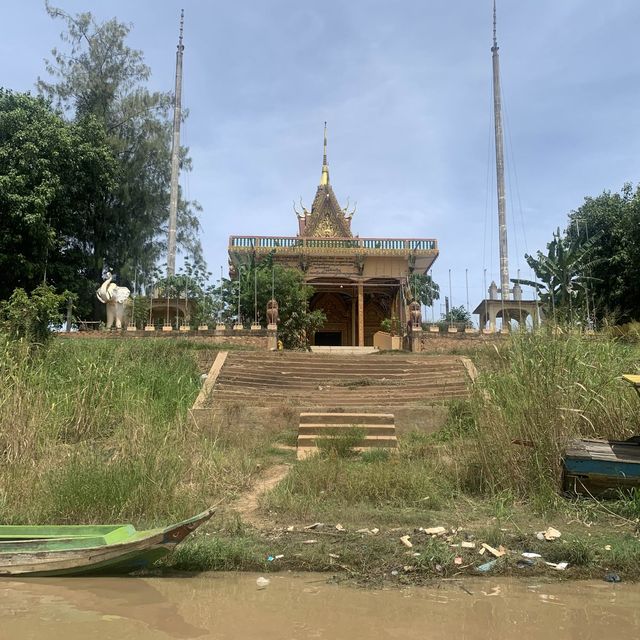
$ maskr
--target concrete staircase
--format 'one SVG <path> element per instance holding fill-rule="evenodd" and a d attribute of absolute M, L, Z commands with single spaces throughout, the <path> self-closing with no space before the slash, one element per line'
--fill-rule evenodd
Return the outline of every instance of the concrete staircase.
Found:
<path fill-rule="evenodd" d="M 359 451 L 378 449 L 397 450 L 397 441 L 394 418 L 393 414 L 367 413 L 334 413 L 305 412 L 300 414 L 299 428 L 297 442 L 297 459 L 303 459 L 317 451 L 318 439 L 329 439 L 338 437 L 352 429 L 357 429 L 363 432 L 363 437 L 353 448 Z"/>
<path fill-rule="evenodd" d="M 215 408 L 222 403 L 239 403 L 254 407 L 274 407 L 285 404 L 303 411 L 329 409 L 341 411 L 372 410 L 413 407 L 441 403 L 452 399 L 467 397 L 470 378 L 463 360 L 455 356 L 380 355 L 348 356 L 290 352 L 235 352 L 231 350 L 204 405 Z"/>

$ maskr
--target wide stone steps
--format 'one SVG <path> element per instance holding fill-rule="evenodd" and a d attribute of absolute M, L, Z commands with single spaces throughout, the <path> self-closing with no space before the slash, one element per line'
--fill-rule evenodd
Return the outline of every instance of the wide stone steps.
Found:
<path fill-rule="evenodd" d="M 304 412 L 300 415 L 299 428 L 297 442 L 297 459 L 303 459 L 318 451 L 318 442 L 330 443 L 331 440 L 346 436 L 356 428 L 363 436 L 350 442 L 352 449 L 362 452 L 373 449 L 397 450 L 397 438 L 395 434 L 395 428 L 394 415 L 386 413 L 332 413 Z"/>
<path fill-rule="evenodd" d="M 288 368 L 286 370 L 278 371 L 262 368 L 252 370 L 248 367 L 241 368 L 230 366 L 224 373 L 225 378 L 248 378 L 255 379 L 266 378 L 276 380 L 296 380 L 302 383 L 308 380 L 332 379 L 336 373 L 336 369 L 311 369 L 307 367 L 298 371 Z M 402 380 L 411 379 L 435 379 L 445 376 L 455 376 L 464 377 L 464 371 L 460 371 L 460 368 L 448 368 L 440 367 L 435 370 L 416 371 L 415 369 L 408 369 L 396 370 L 385 368 L 370 369 L 362 371 L 354 371 L 346 367 L 338 371 L 339 377 L 354 379 L 381 378 Z"/>
<path fill-rule="evenodd" d="M 370 413 L 358 412 L 354 413 L 338 412 L 301 412 L 299 420 L 300 425 L 325 425 L 330 426 L 341 425 L 351 420 L 355 423 L 374 426 L 385 426 L 393 422 L 394 418 L 394 414 L 388 413 Z"/>
<path fill-rule="evenodd" d="M 301 406 L 308 405 L 318 405 L 330 407 L 338 407 L 349 404 L 357 406 L 371 404 L 376 407 L 388 404 L 406 404 L 448 399 L 468 397 L 468 392 L 466 388 L 450 388 L 429 392 L 424 391 L 412 393 L 383 394 L 379 393 L 353 393 L 349 394 L 328 392 L 323 394 L 318 393 L 312 394 L 291 393 L 271 394 L 267 397 L 257 395 L 257 391 L 249 392 L 228 391 L 214 394 L 214 401 L 245 401 L 253 405 L 258 404 L 263 405 L 285 404 L 289 401 Z"/>
<path fill-rule="evenodd" d="M 243 386 L 265 391 L 283 389 L 287 391 L 296 390 L 308 392 L 316 390 L 320 391 L 330 389 L 337 392 L 344 391 L 349 392 L 358 391 L 365 392 L 369 389 L 392 391 L 399 390 L 413 390 L 447 388 L 458 386 L 466 387 L 466 381 L 462 378 L 455 378 L 412 380 L 401 383 L 397 383 L 384 380 L 349 381 L 315 380 L 293 385 L 292 383 L 287 384 L 277 380 L 267 380 L 253 381 L 249 379 L 225 379 L 218 381 L 218 389 L 230 388 L 231 389 Z"/>
<path fill-rule="evenodd" d="M 355 441 L 353 447 L 363 451 L 367 448 L 397 448 L 397 439 L 395 435 L 389 436 L 382 436 L 368 435 L 365 437 Z M 340 437 L 341 434 L 319 435 L 299 435 L 297 442 L 298 448 L 317 448 L 318 440 L 325 440 Z"/>
<path fill-rule="evenodd" d="M 359 402 L 364 405 L 372 400 L 383 405 L 385 400 L 390 401 L 418 402 L 428 399 L 464 396 L 468 395 L 465 388 L 441 390 L 437 392 L 418 391 L 411 393 L 377 393 L 370 391 L 366 393 L 331 393 L 329 389 L 326 393 L 318 392 L 312 394 L 290 393 L 270 394 L 269 398 L 260 396 L 260 400 L 284 401 L 288 399 L 316 404 L 329 401 L 331 405 L 340 406 L 340 401 Z M 255 402 L 258 390 L 238 392 L 230 390 L 215 394 L 214 398 L 220 399 L 224 398 L 231 399 L 244 399 Z"/>
<path fill-rule="evenodd" d="M 308 361 L 291 362 L 279 361 L 261 363 L 257 361 L 232 361 L 229 366 L 250 369 L 257 365 L 261 370 L 268 370 L 279 371 L 283 370 L 292 371 L 308 371 L 311 365 L 313 371 L 335 370 L 337 366 L 343 367 L 348 371 L 367 373 L 377 370 L 406 372 L 432 368 L 451 369 L 457 369 L 453 362 L 430 362 L 426 357 L 420 362 L 382 362 L 374 356 L 359 359 L 368 361 L 364 363 L 342 362 L 342 358 L 334 358 L 334 362 L 318 361 L 311 355 Z"/>
<path fill-rule="evenodd" d="M 449 356 L 418 357 L 409 355 L 395 356 L 366 355 L 351 356 L 282 352 L 271 353 L 230 351 L 205 404 L 211 408 L 223 403 L 240 403 L 252 408 L 285 405 L 303 408 L 370 408 L 419 406 L 428 403 L 435 403 L 468 396 L 469 378 L 460 358 Z"/>
<path fill-rule="evenodd" d="M 464 378 L 466 373 L 459 369 L 440 368 L 436 370 L 426 371 L 407 369 L 400 371 L 395 371 L 391 369 L 371 369 L 364 371 L 354 371 L 350 369 L 312 369 L 308 368 L 297 371 L 290 369 L 275 371 L 262 368 L 258 369 L 229 367 L 223 374 L 225 378 L 233 379 L 238 378 L 281 380 L 295 380 L 301 383 L 310 380 L 331 380 L 337 377 L 352 380 L 380 379 L 412 380 L 437 379 L 449 376 Z"/>
<path fill-rule="evenodd" d="M 332 435 L 332 432 L 335 428 L 336 424 L 310 424 L 306 425 L 300 424 L 299 429 L 299 436 L 320 437 L 324 437 Z M 377 425 L 363 424 L 358 426 L 358 428 L 362 428 L 367 430 L 367 433 L 373 436 L 395 436 L 395 427 L 386 425 Z"/>

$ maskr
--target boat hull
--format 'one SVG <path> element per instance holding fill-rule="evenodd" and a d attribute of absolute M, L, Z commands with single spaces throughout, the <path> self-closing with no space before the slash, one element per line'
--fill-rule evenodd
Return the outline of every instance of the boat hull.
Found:
<path fill-rule="evenodd" d="M 12 541 L 1 543 L 0 547 L 7 544 L 8 551 L 0 551 L 0 576 L 51 576 L 130 573 L 148 568 L 161 558 L 169 553 L 185 538 L 200 525 L 211 517 L 213 510 L 209 510 L 188 520 L 168 528 L 133 533 L 130 539 L 121 542 L 86 548 L 72 548 L 79 543 L 66 538 L 64 544 L 59 540 L 51 540 L 52 549 L 43 549 L 47 541 L 37 540 Z M 70 548 L 58 548 L 67 544 Z"/>
<path fill-rule="evenodd" d="M 633 441 L 576 440 L 570 443 L 567 449 L 563 460 L 564 472 L 564 489 L 577 494 L 597 495 L 618 490 L 629 490 L 640 486 L 640 445 Z"/>

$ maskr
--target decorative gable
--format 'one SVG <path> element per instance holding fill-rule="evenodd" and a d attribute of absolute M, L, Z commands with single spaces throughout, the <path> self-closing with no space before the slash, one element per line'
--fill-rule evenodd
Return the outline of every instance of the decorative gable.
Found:
<path fill-rule="evenodd" d="M 345 213 L 338 203 L 331 185 L 327 184 L 319 186 L 310 212 L 307 216 L 303 235 L 306 237 L 351 237 L 350 218 L 345 217 Z"/>

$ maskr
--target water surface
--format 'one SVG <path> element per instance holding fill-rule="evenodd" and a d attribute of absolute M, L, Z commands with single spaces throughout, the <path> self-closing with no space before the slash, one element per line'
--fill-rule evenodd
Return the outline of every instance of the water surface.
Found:
<path fill-rule="evenodd" d="M 269 575 L 270 585 L 258 590 L 254 574 L 215 573 L 188 577 L 138 578 L 71 578 L 16 580 L 0 580 L 0 640 L 10 640 L 123 640 L 200 638 L 280 640 L 327 639 L 513 640 L 563 639 L 598 640 L 637 640 L 640 636 L 640 585 L 593 582 L 548 583 L 537 581 L 495 579 L 442 582 L 439 586 L 402 589 L 370 590 L 327 584 L 324 574 Z"/>

